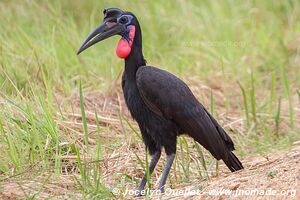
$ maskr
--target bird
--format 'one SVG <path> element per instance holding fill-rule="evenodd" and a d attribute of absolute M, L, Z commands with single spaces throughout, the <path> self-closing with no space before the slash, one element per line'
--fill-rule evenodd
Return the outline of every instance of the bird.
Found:
<path fill-rule="evenodd" d="M 132 12 L 122 10 L 118 8 L 108 8 L 103 11 L 104 17 L 103 21 L 84 41 L 77 52 L 79 54 L 88 48 L 103 40 L 116 35 L 121 36 L 116 48 L 116 55 L 125 61 L 125 68 L 122 77 L 122 88 L 126 104 L 131 115 L 138 125 L 146 148 L 151 156 L 149 167 L 150 175 L 154 170 L 156 165 L 160 159 L 162 150 L 166 152 L 166 162 L 160 179 L 158 185 L 158 191 L 165 192 L 165 184 L 176 154 L 177 137 L 183 134 L 188 135 L 210 152 L 216 160 L 223 160 L 226 165 L 232 172 L 240 170 L 244 168 L 240 161 L 233 152 L 235 149 L 233 141 L 217 121 L 196 98 L 186 83 L 171 73 L 157 67 L 146 65 L 146 61 L 143 56 L 141 27 L 137 18 Z M 136 195 L 140 196 L 147 182 L 146 171 L 136 190 Z"/>

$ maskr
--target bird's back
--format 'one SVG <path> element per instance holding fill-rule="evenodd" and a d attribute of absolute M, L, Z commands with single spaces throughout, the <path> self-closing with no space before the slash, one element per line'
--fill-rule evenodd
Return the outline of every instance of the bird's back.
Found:
<path fill-rule="evenodd" d="M 189 88 L 184 82 L 174 75 L 164 70 L 149 66 L 144 66 L 139 68 L 136 75 L 136 80 L 139 91 L 146 105 L 156 114 L 168 119 L 172 120 L 185 131 L 185 133 L 192 137 L 212 153 L 215 158 L 220 159 L 227 157 L 228 151 L 232 151 L 234 147 L 232 140 L 217 122 L 204 107 L 195 97 Z"/>

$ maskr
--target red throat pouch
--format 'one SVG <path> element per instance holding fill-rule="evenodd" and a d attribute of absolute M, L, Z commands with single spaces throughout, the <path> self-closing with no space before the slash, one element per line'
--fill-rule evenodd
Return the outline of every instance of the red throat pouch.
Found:
<path fill-rule="evenodd" d="M 132 46 L 135 35 L 135 26 L 131 25 L 130 28 L 129 36 L 130 40 L 129 43 L 126 39 L 122 38 L 119 41 L 117 45 L 116 52 L 117 56 L 124 59 L 128 57 L 131 51 L 131 46 Z"/>

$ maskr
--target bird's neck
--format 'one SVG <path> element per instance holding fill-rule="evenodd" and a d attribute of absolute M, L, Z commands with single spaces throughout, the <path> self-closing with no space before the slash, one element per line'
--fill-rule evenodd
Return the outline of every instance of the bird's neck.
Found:
<path fill-rule="evenodd" d="M 127 78 L 135 80 L 136 72 L 137 71 L 139 67 L 143 66 L 147 63 L 146 62 L 143 56 L 142 47 L 142 38 L 141 31 L 139 26 L 137 26 L 135 36 L 132 47 L 130 55 L 125 59 L 125 69 L 124 73 L 125 73 Z"/>

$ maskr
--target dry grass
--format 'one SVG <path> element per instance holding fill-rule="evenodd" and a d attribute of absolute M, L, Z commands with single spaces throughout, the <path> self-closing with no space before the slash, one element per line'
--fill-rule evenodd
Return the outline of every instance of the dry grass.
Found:
<path fill-rule="evenodd" d="M 86 92 L 84 98 L 89 134 L 89 144 L 92 150 L 97 143 L 97 127 L 94 112 L 96 108 L 100 122 L 102 146 L 103 150 L 101 160 L 94 160 L 91 156 L 87 158 L 87 166 L 99 161 L 101 169 L 103 183 L 110 188 L 117 188 L 121 191 L 128 189 L 134 189 L 138 180 L 142 175 L 144 170 L 140 164 L 136 155 L 144 160 L 145 152 L 143 143 L 134 135 L 124 119 L 128 119 L 135 129 L 137 125 L 131 119 L 124 102 L 123 96 L 118 85 L 107 94 L 103 94 L 95 91 Z M 264 190 L 269 187 L 281 189 L 291 185 L 296 186 L 300 169 L 298 164 L 300 157 L 299 147 L 282 153 L 276 153 L 266 156 L 252 156 L 241 159 L 247 169 L 232 175 L 222 163 L 217 176 L 214 170 L 209 171 L 210 179 L 200 180 L 194 163 L 199 159 L 194 148 L 190 148 L 190 179 L 186 182 L 182 180 L 180 166 L 175 164 L 169 178 L 168 185 L 173 188 L 200 187 L 204 189 L 200 196 L 192 197 L 197 199 L 201 197 L 214 198 L 206 195 L 205 191 L 215 188 L 238 188 L 242 189 L 259 187 Z M 10 177 L 2 181 L 0 191 L 3 199 L 14 199 L 23 198 L 37 193 L 36 198 L 41 199 L 52 197 L 56 199 L 83 198 L 75 182 L 75 177 L 79 178 L 76 156 L 70 154 L 62 157 L 61 175 L 57 177 L 52 169 L 39 169 L 38 164 L 21 174 Z M 244 119 L 237 110 L 226 111 L 222 87 L 216 87 L 214 83 L 206 85 L 191 78 L 187 80 L 193 91 L 207 108 L 210 103 L 210 95 L 213 90 L 216 115 L 222 125 L 230 132 L 240 151 L 251 152 L 251 148 L 246 140 L 249 133 L 245 133 Z M 67 143 L 75 143 L 83 152 L 83 132 L 80 108 L 79 95 L 75 93 L 66 99 L 60 98 L 58 105 L 70 103 L 71 107 L 69 110 L 61 110 L 56 121 L 61 131 L 69 134 Z M 160 161 L 151 179 L 152 183 L 156 185 L 164 163 Z M 277 170 L 275 178 L 270 178 L 265 174 L 270 170 Z M 295 114 L 295 120 L 299 119 L 300 112 L 297 107 Z M 239 94 L 235 86 L 232 90 L 232 95 Z M 283 115 L 289 111 L 283 105 L 282 110 Z M 189 147 L 193 146 L 192 140 L 188 138 Z M 121 195 L 122 198 L 131 198 L 131 196 Z M 183 197 L 174 195 L 174 198 L 180 199 Z M 283 119 L 281 125 L 288 122 Z M 178 160 L 182 156 L 178 154 Z M 209 158 L 207 152 L 205 157 Z M 206 172 L 202 170 L 203 175 Z M 242 101 L 241 97 L 237 98 Z"/>

